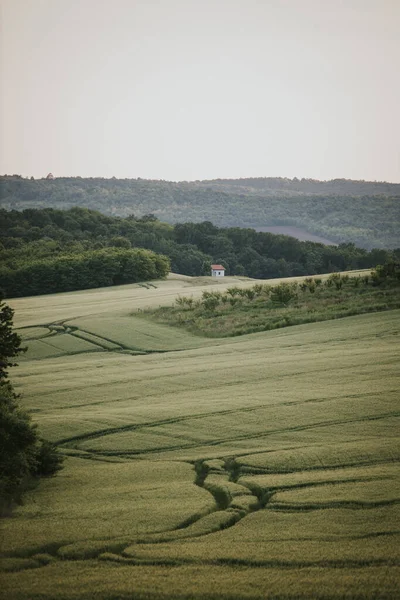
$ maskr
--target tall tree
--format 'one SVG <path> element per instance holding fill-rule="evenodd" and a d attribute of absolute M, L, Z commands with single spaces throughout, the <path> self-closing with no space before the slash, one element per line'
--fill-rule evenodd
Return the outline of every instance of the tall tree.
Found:
<path fill-rule="evenodd" d="M 19 335 L 14 332 L 12 328 L 14 311 L 3 301 L 3 297 L 0 295 L 0 382 L 4 381 L 7 377 L 8 373 L 7 368 L 15 365 L 15 363 L 11 360 L 25 350 L 21 345 L 21 339 Z"/>
<path fill-rule="evenodd" d="M 61 468 L 62 458 L 52 444 L 40 438 L 35 425 L 31 421 L 30 416 L 19 407 L 18 399 L 8 378 L 8 368 L 16 364 L 13 359 L 25 350 L 21 345 L 21 337 L 13 331 L 13 317 L 14 311 L 0 298 L 0 305 L 0 514 L 5 514 L 15 502 L 19 501 L 26 480 L 43 475 L 53 475 Z"/>

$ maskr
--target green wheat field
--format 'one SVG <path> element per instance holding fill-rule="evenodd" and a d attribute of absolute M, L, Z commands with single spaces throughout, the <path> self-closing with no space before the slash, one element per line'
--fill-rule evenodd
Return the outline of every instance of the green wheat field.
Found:
<path fill-rule="evenodd" d="M 391 310 L 230 338 L 206 338 L 145 319 L 143 310 L 173 303 L 179 294 L 200 297 L 205 288 L 254 285 L 254 280 L 226 277 L 224 281 L 171 275 L 166 281 L 11 300 L 15 313 L 14 324 L 29 349 L 10 373 L 13 384 L 44 437 L 55 442 L 66 456 L 64 469 L 54 478 L 45 479 L 25 496 L 24 504 L 1 523 L 1 597 L 12 600 L 223 599 L 400 598 L 400 547 L 399 408 L 400 310 Z"/>

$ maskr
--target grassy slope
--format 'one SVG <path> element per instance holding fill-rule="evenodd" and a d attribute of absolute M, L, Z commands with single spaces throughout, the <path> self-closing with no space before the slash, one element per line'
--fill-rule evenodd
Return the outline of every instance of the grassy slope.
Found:
<path fill-rule="evenodd" d="M 293 282 L 290 286 L 264 285 L 258 284 L 249 289 L 244 289 L 234 286 L 224 294 L 212 292 L 215 305 L 207 306 L 211 294 L 196 303 L 191 296 L 180 296 L 174 305 L 147 310 L 143 314 L 150 322 L 175 326 L 188 332 L 204 336 L 220 338 L 270 330 L 289 326 L 341 318 L 354 315 L 400 308 L 400 285 L 374 285 L 369 276 L 339 277 L 335 274 L 324 281 L 320 278 L 307 278 L 300 286 Z M 283 301 L 273 296 L 280 288 L 288 290 L 292 296 Z M 337 277 L 338 290 L 333 282 Z"/>
<path fill-rule="evenodd" d="M 67 348 L 49 358 L 26 357 L 12 375 L 14 383 L 44 434 L 58 443 L 69 456 L 62 474 L 42 483 L 9 520 L 4 521 L 2 536 L 3 568 L 8 569 L 0 595 L 9 599 L 110 598 L 262 598 L 273 597 L 398 598 L 398 470 L 398 407 L 400 310 L 361 316 L 220 340 L 206 340 L 183 333 L 174 352 L 174 330 L 152 325 L 144 332 L 142 320 L 128 316 L 132 309 L 172 301 L 177 292 L 187 294 L 190 284 L 198 296 L 208 281 L 179 278 L 147 290 L 137 286 L 15 300 L 16 324 L 27 337 L 74 338 L 75 326 L 91 332 L 93 345 L 105 338 L 117 348 L 96 348 L 96 352 Z M 157 348 L 164 352 L 132 356 L 122 344 L 145 351 Z M 48 324 L 64 321 L 50 332 Z"/>

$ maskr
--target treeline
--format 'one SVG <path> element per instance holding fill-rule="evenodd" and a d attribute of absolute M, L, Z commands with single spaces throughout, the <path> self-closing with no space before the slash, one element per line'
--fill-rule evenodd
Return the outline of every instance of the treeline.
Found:
<path fill-rule="evenodd" d="M 158 221 L 153 215 L 123 218 L 107 216 L 97 212 L 77 207 L 66 211 L 51 209 L 28 209 L 20 212 L 0 210 L 0 286 L 9 296 L 45 293 L 127 283 L 165 276 L 170 264 L 171 271 L 192 276 L 209 275 L 211 262 L 224 264 L 227 275 L 240 275 L 263 279 L 279 277 L 309 275 L 354 269 L 369 268 L 388 262 L 400 254 L 400 250 L 389 251 L 380 249 L 368 251 L 351 244 L 328 246 L 312 242 L 302 242 L 289 236 L 258 232 L 249 228 L 220 228 L 207 221 L 200 223 L 179 223 L 174 226 Z M 149 254 L 139 249 L 145 249 L 169 259 Z"/>
<path fill-rule="evenodd" d="M 4 294 L 11 297 L 45 294 L 132 283 L 155 279 L 163 278 L 168 274 L 170 266 L 167 257 L 156 254 L 148 250 L 140 249 L 114 249 L 86 251 L 82 253 L 30 261 L 14 269 L 3 267 L 0 271 L 0 284 Z"/>
<path fill-rule="evenodd" d="M 343 180 L 323 182 L 308 179 L 264 178 L 186 182 L 172 182 L 137 179 L 65 178 L 30 180 L 16 176 L 0 177 L 1 204 L 6 210 L 50 207 L 66 209 L 76 206 L 86 207 L 110 215 L 126 217 L 133 213 L 140 216 L 150 213 L 155 214 L 157 218 L 168 223 L 212 221 L 216 225 L 226 227 L 247 227 L 294 226 L 338 243 L 351 242 L 366 249 L 400 247 L 400 184 Z"/>
<path fill-rule="evenodd" d="M 372 267 L 392 259 L 397 251 L 374 250 L 368 251 L 356 247 L 352 244 L 342 244 L 336 247 L 312 242 L 302 242 L 290 236 L 279 235 L 242 228 L 219 228 L 208 222 L 198 224 L 188 223 L 175 225 L 174 229 L 175 239 L 181 244 L 191 244 L 203 252 L 209 252 L 216 263 L 221 263 L 227 270 L 227 274 L 242 275 L 260 279 L 307 275 Z"/>

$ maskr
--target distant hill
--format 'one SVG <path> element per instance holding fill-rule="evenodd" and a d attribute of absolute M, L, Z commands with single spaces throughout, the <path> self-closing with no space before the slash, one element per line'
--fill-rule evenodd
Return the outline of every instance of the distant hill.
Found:
<path fill-rule="evenodd" d="M 248 193 L 258 193 L 262 192 L 269 195 L 287 195 L 288 192 L 294 195 L 338 195 L 353 196 L 376 195 L 400 195 L 400 184 L 384 182 L 371 182 L 360 180 L 337 179 L 326 181 L 321 181 L 313 179 L 283 178 L 277 178 L 265 177 L 263 178 L 219 179 L 200 182 L 202 184 L 207 185 L 227 191 L 238 190 L 244 190 Z"/>
<path fill-rule="evenodd" d="M 169 223 L 210 221 L 219 226 L 265 228 L 276 227 L 297 228 L 304 237 L 311 233 L 333 243 L 352 242 L 362 248 L 396 248 L 400 246 L 400 184 L 358 181 L 339 179 L 328 181 L 305 179 L 267 178 L 223 179 L 189 182 L 169 182 L 160 180 L 84 178 L 25 179 L 18 176 L 4 176 L 0 178 L 1 192 L 0 207 L 7 209 L 44 208 L 51 207 L 63 209 L 79 206 L 97 210 L 105 214 L 124 217 L 133 214 L 139 217 L 151 213 L 161 220 Z"/>

